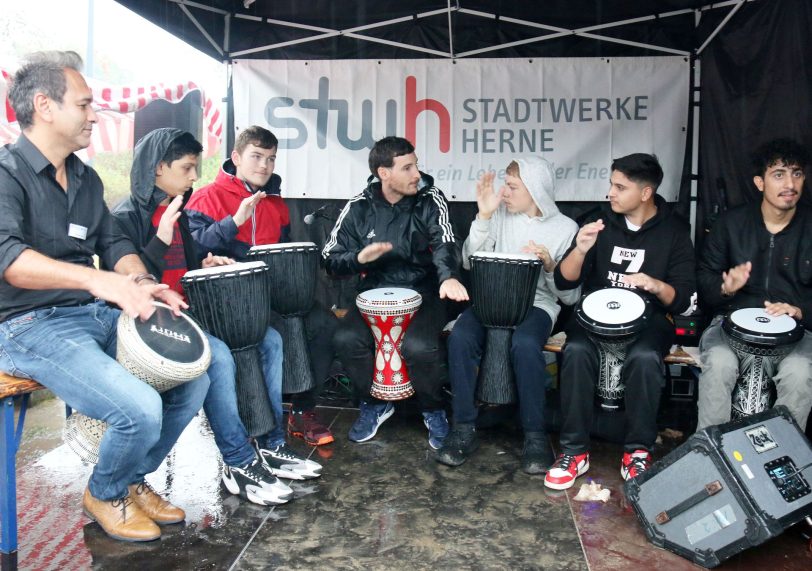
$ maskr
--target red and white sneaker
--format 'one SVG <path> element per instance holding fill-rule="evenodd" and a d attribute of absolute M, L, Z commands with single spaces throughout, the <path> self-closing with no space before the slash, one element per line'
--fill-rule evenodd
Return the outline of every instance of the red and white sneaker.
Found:
<path fill-rule="evenodd" d="M 589 468 L 589 452 L 577 455 L 565 454 L 560 454 L 545 476 L 544 485 L 549 488 L 557 490 L 564 490 L 572 487 L 576 478 L 586 473 Z"/>
<path fill-rule="evenodd" d="M 649 469 L 651 462 L 651 454 L 647 451 L 643 449 L 638 449 L 631 453 L 625 451 L 622 458 L 621 470 L 620 473 L 624 480 L 628 480 L 636 477 Z"/>

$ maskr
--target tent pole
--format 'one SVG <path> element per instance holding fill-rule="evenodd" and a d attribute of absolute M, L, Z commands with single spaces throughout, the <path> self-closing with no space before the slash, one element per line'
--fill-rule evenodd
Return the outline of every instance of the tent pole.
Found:
<path fill-rule="evenodd" d="M 224 55 L 224 51 L 214 40 L 211 36 L 184 4 L 180 4 L 179 7 L 201 34 L 214 48 L 221 56 Z"/>
<path fill-rule="evenodd" d="M 231 14 L 225 14 L 224 17 L 224 28 L 223 49 L 226 55 L 230 52 L 230 38 L 231 18 Z"/>
<path fill-rule="evenodd" d="M 701 83 L 701 61 L 697 58 L 693 58 L 693 65 L 691 93 L 691 97 L 693 108 L 693 117 L 691 151 L 691 173 L 690 198 L 690 222 L 692 230 L 692 236 L 696 245 L 698 236 L 697 221 L 698 193 L 699 165 L 699 147 L 700 143 L 699 134 L 700 117 L 701 107 L 700 103 L 701 97 L 700 91 Z"/>
<path fill-rule="evenodd" d="M 692 128 L 691 157 L 690 211 L 690 222 L 694 244 L 698 244 L 699 236 L 699 230 L 697 226 L 698 193 L 699 171 L 699 155 L 700 137 L 699 139 L 701 104 L 701 63 L 698 54 L 692 57 L 693 69 L 691 79 L 691 98 L 693 123 Z M 699 26 L 701 15 L 701 11 L 695 11 L 695 27 Z"/>
<path fill-rule="evenodd" d="M 225 144 L 223 150 L 224 156 L 224 160 L 229 156 L 230 152 L 234 147 L 235 137 L 234 130 L 234 108 L 233 85 L 233 61 L 229 58 L 226 62 L 226 82 L 227 80 L 226 113 Z"/>
<path fill-rule="evenodd" d="M 453 58 L 455 54 L 454 52 L 453 37 L 452 19 L 451 12 L 451 0 L 448 0 L 447 4 L 448 8 L 447 18 L 448 22 L 449 51 L 449 55 Z"/>
<path fill-rule="evenodd" d="M 230 151 L 234 145 L 234 114 L 233 99 L 232 76 L 233 71 L 232 66 L 232 57 L 230 53 L 230 38 L 231 32 L 232 14 L 228 13 L 224 15 L 224 33 L 223 44 L 226 57 L 223 61 L 225 68 L 226 94 L 225 100 L 226 106 L 225 114 L 224 131 L 225 135 L 221 151 L 223 162 L 229 155 Z"/>
<path fill-rule="evenodd" d="M 737 11 L 744 5 L 747 0 L 738 0 L 738 2 L 725 17 L 714 30 L 700 47 L 696 50 L 696 54 L 699 55 L 724 27 Z"/>

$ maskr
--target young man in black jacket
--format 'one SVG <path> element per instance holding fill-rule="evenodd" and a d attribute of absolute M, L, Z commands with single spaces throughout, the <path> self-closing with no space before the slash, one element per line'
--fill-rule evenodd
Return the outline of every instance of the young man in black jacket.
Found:
<path fill-rule="evenodd" d="M 654 155 L 638 153 L 614 160 L 611 169 L 609 203 L 598 220 L 584 225 L 555 271 L 555 285 L 562 290 L 583 286 L 585 294 L 607 287 L 622 287 L 632 289 L 650 301 L 653 311 L 645 330 L 629 346 L 621 374 L 625 387 L 625 403 L 627 427 L 621 469 L 624 479 L 633 478 L 648 468 L 657 433 L 656 418 L 664 376 L 663 358 L 668 352 L 675 336 L 674 326 L 667 314 L 686 312 L 691 306 L 695 296 L 694 257 L 689 224 L 675 215 L 668 204 L 655 193 L 663 178 L 662 169 Z M 545 478 L 545 485 L 553 489 L 568 489 L 589 467 L 589 433 L 592 425 L 595 389 L 599 363 L 598 349 L 574 318 L 568 324 L 560 375 L 561 389 L 562 425 L 560 435 L 561 452 Z"/>
<path fill-rule="evenodd" d="M 369 155 L 369 164 L 372 174 L 364 191 L 350 199 L 340 214 L 322 253 L 327 271 L 332 275 L 363 274 L 358 288 L 361 292 L 385 286 L 397 286 L 416 290 L 423 296 L 422 304 L 404 335 L 402 351 L 429 433 L 429 445 L 438 450 L 449 430 L 441 390 L 447 378 L 446 354 L 438 336 L 445 323 L 445 313 L 441 300 L 445 298 L 457 301 L 468 300 L 467 290 L 458 280 L 460 254 L 450 222 L 447 202 L 442 192 L 433 185 L 433 178 L 419 171 L 413 145 L 405 138 L 387 137 L 376 142 Z M 341 323 L 335 337 L 336 350 L 346 368 L 360 402 L 360 415 L 350 430 L 349 439 L 355 442 L 364 442 L 374 437 L 378 428 L 394 411 L 393 403 L 376 400 L 370 394 L 373 372 L 373 335 L 357 309 L 351 309 Z"/>
<path fill-rule="evenodd" d="M 753 155 L 753 182 L 763 196 L 760 202 L 743 205 L 729 211 L 717 221 L 706 241 L 698 265 L 699 297 L 712 308 L 715 316 L 699 342 L 703 367 L 699 380 L 699 409 L 698 430 L 730 420 L 732 391 L 738 375 L 739 363 L 721 327 L 722 316 L 733 310 L 750 307 L 762 307 L 771 315 L 788 315 L 802 324 L 806 331 L 801 341 L 779 364 L 774 379 L 777 391 L 777 404 L 786 405 L 803 430 L 812 405 L 812 243 L 812 209 L 799 203 L 810 158 L 805 148 L 793 140 L 779 139 L 764 144 Z"/>

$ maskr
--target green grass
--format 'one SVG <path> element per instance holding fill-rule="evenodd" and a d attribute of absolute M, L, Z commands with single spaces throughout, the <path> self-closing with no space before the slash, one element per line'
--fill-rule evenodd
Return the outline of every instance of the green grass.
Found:
<path fill-rule="evenodd" d="M 96 155 L 92 163 L 93 168 L 97 171 L 104 184 L 105 190 L 105 200 L 107 204 L 111 208 L 120 202 L 130 194 L 130 171 L 132 163 L 132 155 L 128 152 L 115 154 L 111 153 L 101 153 Z M 203 159 L 200 177 L 194 188 L 199 188 L 213 181 L 219 171 L 221 160 L 219 156 Z"/>

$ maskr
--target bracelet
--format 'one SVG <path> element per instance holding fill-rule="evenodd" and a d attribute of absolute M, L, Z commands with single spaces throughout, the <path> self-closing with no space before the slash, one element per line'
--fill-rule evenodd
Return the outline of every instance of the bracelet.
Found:
<path fill-rule="evenodd" d="M 139 273 L 134 276 L 133 279 L 135 283 L 140 285 L 141 282 L 145 280 L 150 280 L 157 284 L 158 280 L 153 274 L 147 273 Z"/>

